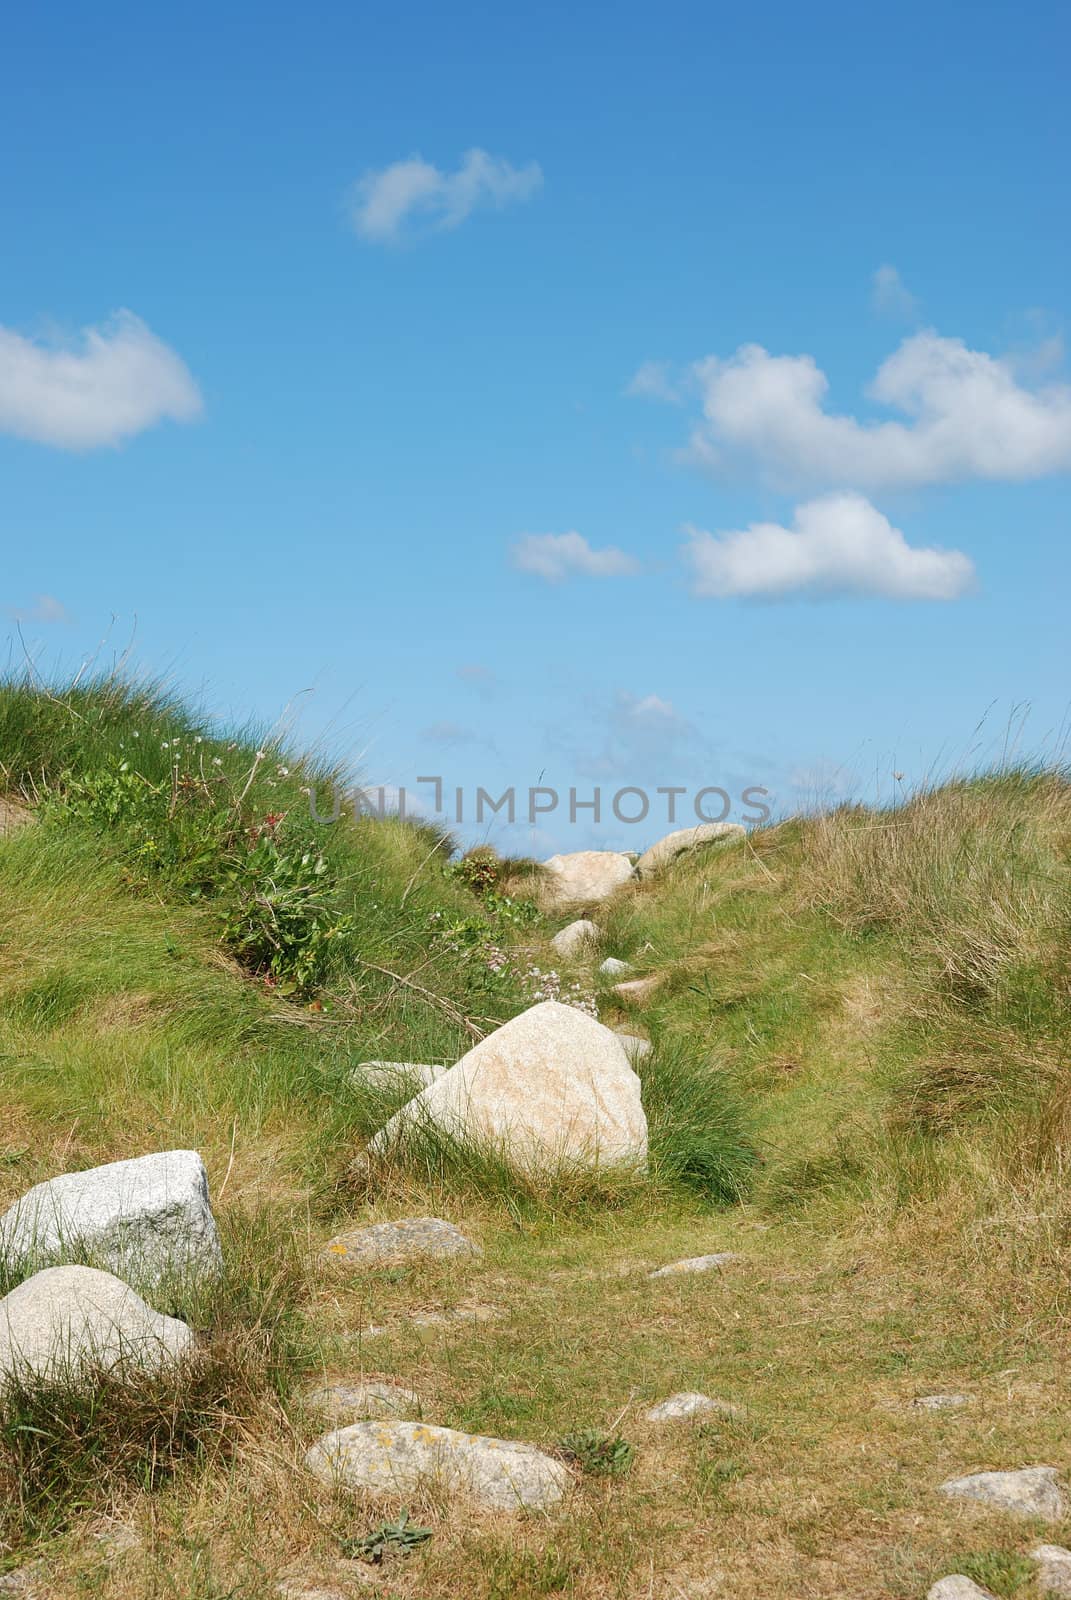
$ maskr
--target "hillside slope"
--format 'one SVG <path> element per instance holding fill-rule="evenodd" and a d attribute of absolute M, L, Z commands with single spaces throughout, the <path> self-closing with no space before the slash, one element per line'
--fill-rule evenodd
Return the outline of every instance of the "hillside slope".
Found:
<path fill-rule="evenodd" d="M 920 1596 L 943 1572 L 968 1572 L 997 1595 L 1033 1592 L 1032 1544 L 1071 1533 L 940 1496 L 938 1483 L 962 1472 L 1046 1463 L 1068 1468 L 1066 1281 L 1071 787 L 1059 772 L 1008 772 L 943 787 L 884 814 L 858 810 L 791 822 L 689 856 L 595 909 L 600 948 L 658 980 L 642 1005 L 626 1003 L 588 960 L 563 967 L 548 942 L 565 920 L 537 910 L 530 869 L 477 856 L 458 862 L 434 832 L 388 820 L 314 824 L 306 791 L 332 774 L 255 735 L 220 738 L 187 709 L 139 687 L 98 683 L 66 694 L 12 682 L 0 688 L 0 792 L 14 825 L 0 834 L 0 1210 L 42 1178 L 149 1150 L 192 1146 L 206 1159 L 228 1270 L 222 1287 L 174 1310 L 199 1330 L 206 1354 L 195 1387 L 182 1405 L 107 1390 L 89 1408 L 67 1393 L 9 1395 L 0 1405 L 0 1558 L 50 1596 L 276 1596 L 282 1588 L 412 1596 Z M 408 1163 L 364 1161 L 364 1142 L 399 1102 L 352 1081 L 361 1060 L 451 1062 L 494 1027 L 548 994 L 596 1004 L 603 1020 L 653 1041 L 641 1074 L 653 1145 L 649 1180 L 521 1181 L 476 1153 L 443 1145 Z M 425 1420 L 555 1447 L 580 1429 L 634 1446 L 604 1473 L 596 1450 L 566 1512 L 502 1520 L 433 1496 L 407 1503 L 330 1495 L 305 1474 L 301 1453 L 322 1427 L 306 1396 L 322 1380 L 398 1379 L 419 1393 Z M 482 1257 L 356 1271 L 325 1267 L 319 1247 L 349 1225 L 432 1213 L 454 1221 L 482 1245 Z M 356 1559 L 352 1541 L 406 1508 L 433 1534 L 414 1554 L 376 1566 Z M 738 1407 L 674 1428 L 645 1420 L 654 1401 L 694 1389 Z M 651 1280 L 654 1267 L 723 1250 L 738 1258 L 714 1273 Z M 962 1394 L 965 1404 L 930 1414 L 911 1402 L 936 1391 Z"/>

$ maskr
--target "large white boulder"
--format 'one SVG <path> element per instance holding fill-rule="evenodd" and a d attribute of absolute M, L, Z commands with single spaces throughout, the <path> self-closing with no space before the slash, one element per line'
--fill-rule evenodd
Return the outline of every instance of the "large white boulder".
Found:
<path fill-rule="evenodd" d="M 187 1324 L 155 1312 L 131 1287 L 113 1275 L 83 1266 L 69 1265 L 44 1269 L 20 1284 L 0 1301 L 0 1391 L 14 1380 L 27 1384 L 50 1381 L 77 1382 L 104 1372 L 126 1376 L 149 1372 L 158 1374 L 174 1366 L 193 1348 L 194 1337 Z"/>
<path fill-rule="evenodd" d="M 308 1450 L 305 1459 L 308 1469 L 324 1483 L 388 1495 L 411 1495 L 425 1488 L 466 1495 L 487 1509 L 499 1511 L 545 1510 L 559 1503 L 573 1482 L 565 1465 L 528 1444 L 463 1433 L 451 1429 L 412 1422 L 382 1420 L 357 1423 L 324 1436 Z"/>
<path fill-rule="evenodd" d="M 607 851 L 583 851 L 553 856 L 544 863 L 546 898 L 553 905 L 596 903 L 606 899 L 634 876 L 633 862 L 626 854 Z"/>
<path fill-rule="evenodd" d="M 667 865 L 680 855 L 703 845 L 742 836 L 746 833 L 745 826 L 735 823 L 720 822 L 703 824 L 673 831 L 658 841 L 640 856 L 635 869 L 641 876 L 649 874 Z"/>
<path fill-rule="evenodd" d="M 573 1167 L 644 1166 L 647 1152 L 647 1124 L 640 1097 L 640 1083 L 616 1034 L 576 1008 L 548 1000 L 532 1007 L 477 1044 L 453 1068 L 395 1114 L 371 1142 L 372 1151 L 383 1154 L 413 1131 L 428 1127 L 493 1148 L 522 1170 L 537 1172 Z"/>
<path fill-rule="evenodd" d="M 84 1256 L 140 1288 L 151 1289 L 166 1282 L 180 1282 L 220 1272 L 222 1264 L 219 1237 L 209 1201 L 207 1176 L 201 1157 L 194 1151 L 174 1149 L 59 1176 L 34 1187 L 0 1218 L 0 1256 L 11 1267 L 42 1266 Z"/>

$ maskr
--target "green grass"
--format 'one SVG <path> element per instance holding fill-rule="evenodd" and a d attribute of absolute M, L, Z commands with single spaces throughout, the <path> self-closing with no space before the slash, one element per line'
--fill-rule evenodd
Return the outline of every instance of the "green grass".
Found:
<path fill-rule="evenodd" d="M 532 863 L 500 863 L 483 851 L 459 863 L 450 840 L 393 820 L 314 824 L 304 790 L 341 776 L 257 729 L 227 734 L 154 687 L 103 681 L 68 690 L 0 684 L 0 792 L 29 802 L 37 821 L 0 839 L 0 1208 L 54 1173 L 159 1148 L 190 1146 L 203 1152 L 225 1244 L 225 1282 L 196 1294 L 177 1286 L 165 1307 L 199 1330 L 199 1367 L 178 1399 L 173 1389 L 11 1392 L 0 1405 L 0 1563 L 42 1558 L 56 1597 L 271 1596 L 289 1575 L 358 1593 L 347 1555 L 409 1515 L 435 1535 L 389 1568 L 385 1592 L 418 1600 L 504 1596 L 825 1596 L 914 1600 L 943 1572 L 966 1571 L 999 1596 L 1028 1592 L 1030 1529 L 944 1500 L 934 1486 L 954 1473 L 1064 1459 L 1069 1108 L 1066 1040 L 1071 1034 L 1071 788 L 1062 772 L 1002 772 L 944 786 L 886 812 L 852 810 L 795 820 L 685 858 L 599 908 L 600 949 L 661 980 L 638 1008 L 597 984 L 603 1021 L 650 1038 L 654 1051 L 639 1067 L 651 1143 L 646 1178 L 560 1173 L 524 1181 L 493 1152 L 430 1136 L 388 1160 L 369 1160 L 364 1146 L 404 1097 L 354 1083 L 361 1060 L 450 1061 L 533 1001 L 528 968 L 556 969 Z M 300 1466 L 319 1424 L 301 1398 L 307 1381 L 391 1376 L 419 1391 L 427 1421 L 573 1449 L 579 1487 L 560 1516 L 499 1521 L 429 1495 L 399 1504 L 321 1492 Z M 455 1221 L 483 1245 L 480 1258 L 353 1272 L 324 1265 L 319 1247 L 343 1226 L 430 1211 Z M 642 1420 L 647 1405 L 686 1388 L 734 1401 L 745 1413 L 660 1430 Z M 722 1250 L 740 1262 L 703 1277 L 650 1280 L 653 1266 Z M 920 1417 L 913 1396 L 952 1387 L 972 1395 L 966 1412 Z M 101 1516 L 131 1524 L 142 1542 L 123 1556 L 94 1543 Z M 562 972 L 590 990 L 590 964 Z"/>

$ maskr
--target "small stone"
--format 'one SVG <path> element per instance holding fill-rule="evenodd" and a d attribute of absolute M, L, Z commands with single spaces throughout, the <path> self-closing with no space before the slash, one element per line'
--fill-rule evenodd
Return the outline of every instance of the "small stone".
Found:
<path fill-rule="evenodd" d="M 114 1519 L 108 1518 L 93 1528 L 92 1537 L 112 1555 L 117 1555 L 141 1548 L 142 1538 L 137 1529 L 128 1524 Z"/>
<path fill-rule="evenodd" d="M 633 863 L 625 854 L 606 851 L 583 851 L 553 856 L 544 863 L 544 899 L 552 906 L 601 902 L 634 877 Z"/>
<path fill-rule="evenodd" d="M 990 1592 L 981 1588 L 968 1577 L 958 1574 L 943 1577 L 928 1590 L 927 1600 L 996 1600 Z"/>
<path fill-rule="evenodd" d="M 118 1277 L 86 1267 L 66 1266 L 45 1269 L 23 1282 L 0 1301 L 0 1389 L 15 1379 L 21 1383 L 94 1379 L 102 1370 L 129 1379 L 146 1372 L 158 1374 L 176 1366 L 193 1348 L 194 1337 L 186 1323 L 158 1314 Z"/>
<path fill-rule="evenodd" d="M 693 827 L 673 831 L 658 841 L 640 856 L 636 866 L 637 873 L 642 876 L 648 875 L 667 865 L 680 855 L 705 845 L 741 837 L 747 832 L 744 825 L 726 822 L 703 824 Z"/>
<path fill-rule="evenodd" d="M 350 1082 L 356 1087 L 366 1086 L 389 1093 L 394 1092 L 411 1095 L 434 1082 L 448 1070 L 447 1064 L 433 1064 L 379 1061 L 369 1061 L 358 1064 L 350 1075 Z"/>
<path fill-rule="evenodd" d="M 613 985 L 612 992 L 627 1004 L 643 1005 L 652 998 L 662 984 L 662 978 L 657 973 L 645 977 L 626 980 Z"/>
<path fill-rule="evenodd" d="M 503 1314 L 499 1308 L 479 1302 L 467 1302 L 449 1309 L 431 1310 L 414 1313 L 409 1319 L 415 1327 L 434 1327 L 468 1323 L 472 1324 L 489 1322 L 499 1319 Z"/>
<path fill-rule="evenodd" d="M 381 1265 L 419 1257 L 468 1257 L 481 1255 L 479 1247 L 451 1223 L 438 1218 L 422 1217 L 375 1224 L 339 1235 L 326 1245 L 322 1253 L 326 1259 L 342 1264 L 362 1264 Z"/>
<path fill-rule="evenodd" d="M 648 1277 L 654 1278 L 701 1273 L 718 1269 L 738 1259 L 737 1254 L 730 1252 L 723 1252 L 678 1261 L 649 1272 Z"/>
<path fill-rule="evenodd" d="M 599 931 L 595 923 L 586 919 L 580 919 L 572 922 L 553 936 L 550 942 L 556 953 L 565 960 L 575 959 L 596 943 L 599 937 Z"/>
<path fill-rule="evenodd" d="M 34 1561 L 0 1575 L 0 1593 L 20 1596 L 24 1600 L 45 1600 L 46 1592 L 46 1570 L 43 1562 Z"/>
<path fill-rule="evenodd" d="M 1055 1521 L 1065 1516 L 1069 1508 L 1067 1498 L 1060 1486 L 1057 1467 L 1039 1466 L 1012 1471 L 993 1471 L 974 1474 L 947 1481 L 939 1486 L 940 1492 L 953 1497 L 975 1500 L 1013 1513 Z"/>
<path fill-rule="evenodd" d="M 0 795 L 0 838 L 10 835 L 35 820 L 33 812 L 21 802 Z"/>
<path fill-rule="evenodd" d="M 403 1417 L 420 1409 L 420 1398 L 414 1391 L 398 1384 L 379 1381 L 363 1381 L 352 1384 L 341 1383 L 321 1386 L 308 1392 L 305 1397 L 307 1405 L 334 1423 L 340 1425 L 366 1419 Z"/>
<path fill-rule="evenodd" d="M 635 1067 L 638 1063 L 647 1059 L 653 1053 L 653 1045 L 649 1040 L 626 1032 L 617 1031 L 617 1036 L 621 1043 L 631 1064 Z"/>
<path fill-rule="evenodd" d="M 598 971 L 603 975 L 609 977 L 622 977 L 632 969 L 629 963 L 609 956 L 600 964 Z"/>
<path fill-rule="evenodd" d="M 970 1404 L 970 1396 L 950 1393 L 925 1396 L 914 1399 L 911 1404 L 914 1409 L 929 1411 L 938 1411 L 963 1407 Z"/>
<path fill-rule="evenodd" d="M 670 1397 L 651 1408 L 644 1415 L 648 1422 L 658 1423 L 692 1419 L 697 1416 L 713 1413 L 738 1418 L 744 1415 L 742 1408 L 724 1400 L 713 1398 L 697 1392 L 683 1392 Z"/>
<path fill-rule="evenodd" d="M 296 1583 L 288 1582 L 281 1583 L 276 1590 L 281 1600 L 349 1600 L 344 1592 L 337 1588 L 330 1588 L 317 1585 L 307 1586 L 300 1581 Z"/>
<path fill-rule="evenodd" d="M 217 1276 L 223 1268 L 220 1241 L 209 1201 L 207 1174 L 200 1156 L 192 1150 L 172 1150 L 107 1164 L 79 1172 L 63 1174 L 33 1187 L 0 1218 L 0 1251 L 8 1265 L 18 1269 L 67 1263 L 84 1255 L 144 1292 L 192 1277 Z"/>
<path fill-rule="evenodd" d="M 305 1454 L 307 1468 L 324 1483 L 389 1495 L 411 1495 L 424 1487 L 469 1495 L 488 1510 L 550 1509 L 562 1499 L 573 1481 L 567 1467 L 529 1444 L 473 1435 L 417 1422 L 362 1422 L 325 1435 Z"/>
<path fill-rule="evenodd" d="M 1036 1547 L 1029 1552 L 1031 1558 L 1039 1563 L 1037 1586 L 1041 1594 L 1056 1596 L 1063 1600 L 1071 1596 L 1071 1552 L 1063 1547 L 1044 1544 Z"/>

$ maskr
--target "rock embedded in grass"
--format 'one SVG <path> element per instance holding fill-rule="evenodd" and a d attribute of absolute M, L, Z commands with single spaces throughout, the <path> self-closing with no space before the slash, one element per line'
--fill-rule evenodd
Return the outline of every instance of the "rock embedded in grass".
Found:
<path fill-rule="evenodd" d="M 1037 1579 L 1037 1590 L 1043 1595 L 1059 1597 L 1064 1600 L 1071 1596 L 1071 1551 L 1063 1547 L 1044 1544 L 1036 1547 L 1029 1552 L 1030 1558 L 1040 1564 Z"/>
<path fill-rule="evenodd" d="M 630 1062 L 634 1066 L 639 1062 L 645 1060 L 652 1054 L 653 1046 L 649 1040 L 629 1033 L 615 1030 L 616 1034 L 622 1045 Z"/>
<path fill-rule="evenodd" d="M 446 1064 L 375 1061 L 367 1061 L 357 1065 L 350 1075 L 350 1081 L 356 1087 L 367 1086 L 378 1090 L 412 1092 L 428 1086 L 449 1070 Z"/>
<path fill-rule="evenodd" d="M 560 1502 L 574 1481 L 566 1466 L 529 1444 L 469 1434 L 416 1422 L 362 1422 L 325 1435 L 305 1454 L 306 1467 L 325 1484 L 385 1495 L 410 1495 L 424 1488 L 468 1496 L 486 1509 L 498 1511 L 547 1510 Z"/>
<path fill-rule="evenodd" d="M 305 1395 L 305 1403 L 333 1423 L 342 1425 L 360 1420 L 404 1417 L 420 1410 L 420 1399 L 416 1392 L 397 1383 L 369 1380 L 350 1384 L 342 1383 L 319 1386 Z"/>
<path fill-rule="evenodd" d="M 480 1302 L 468 1301 L 446 1309 L 431 1309 L 413 1312 L 409 1319 L 413 1326 L 422 1328 L 443 1327 L 466 1324 L 473 1325 L 498 1320 L 505 1314 L 499 1307 Z"/>
<path fill-rule="evenodd" d="M 325 1246 L 322 1253 L 326 1259 L 342 1264 L 383 1265 L 414 1258 L 452 1258 L 477 1256 L 482 1253 L 479 1247 L 454 1225 L 440 1218 L 422 1217 L 373 1224 L 338 1235 Z"/>
<path fill-rule="evenodd" d="M 1059 1469 L 1049 1466 L 1038 1466 L 1011 1471 L 987 1471 L 949 1480 L 939 1486 L 940 1492 L 952 1497 L 973 1500 L 1021 1515 L 1056 1521 L 1067 1515 L 1071 1507 L 1059 1481 Z"/>
<path fill-rule="evenodd" d="M 647 1155 L 647 1123 L 641 1102 L 640 1083 L 616 1034 L 577 1008 L 546 1000 L 526 1010 L 476 1045 L 451 1070 L 394 1115 L 369 1144 L 371 1153 L 387 1154 L 436 1131 L 491 1153 L 513 1168 L 537 1175 L 580 1169 L 644 1169 Z"/>
<path fill-rule="evenodd" d="M 653 1279 L 673 1276 L 697 1274 L 718 1269 L 739 1259 L 734 1252 L 723 1252 L 692 1258 L 688 1258 L 668 1264 L 652 1271 L 647 1275 Z"/>
<path fill-rule="evenodd" d="M 970 1404 L 970 1397 L 962 1394 L 950 1393 L 941 1393 L 917 1398 L 911 1402 L 913 1409 L 931 1412 L 961 1408 Z"/>
<path fill-rule="evenodd" d="M 714 1414 L 737 1418 L 744 1416 L 742 1408 L 726 1401 L 697 1392 L 681 1392 L 670 1397 L 647 1410 L 644 1415 L 646 1421 L 656 1423 L 690 1420 L 698 1416 Z"/>
<path fill-rule="evenodd" d="M 952 1574 L 937 1581 L 927 1592 L 927 1600 L 996 1600 L 989 1591 L 982 1588 L 971 1579 L 961 1574 Z"/>
<path fill-rule="evenodd" d="M 48 1593 L 47 1573 L 44 1562 L 34 1561 L 0 1575 L 0 1594 L 21 1596 L 21 1600 L 45 1600 Z"/>
<path fill-rule="evenodd" d="M 176 1367 L 194 1349 L 194 1335 L 185 1323 L 154 1311 L 130 1286 L 114 1276 L 85 1266 L 47 1267 L 16 1287 L 0 1303 L 0 1390 L 14 1382 L 24 1385 L 55 1382 L 75 1385 L 104 1373 L 133 1380 L 140 1374 L 158 1375 Z"/>
<path fill-rule="evenodd" d="M 746 834 L 744 825 L 727 822 L 716 822 L 673 831 L 658 841 L 641 855 L 636 864 L 636 871 L 641 876 L 649 875 L 668 865 L 679 856 L 701 846 L 737 838 Z"/>
<path fill-rule="evenodd" d="M 349 1600 L 347 1594 L 341 1589 L 314 1584 L 310 1586 L 300 1581 L 285 1581 L 279 1584 L 276 1591 L 281 1600 Z"/>
<path fill-rule="evenodd" d="M 63 1174 L 33 1187 L 0 1218 L 0 1254 L 8 1267 L 16 1270 L 88 1259 L 144 1291 L 219 1275 L 223 1267 L 220 1241 L 209 1199 L 207 1174 L 200 1156 L 191 1150 L 173 1150 L 105 1164 L 85 1171 Z"/>
<path fill-rule="evenodd" d="M 21 802 L 4 796 L 0 796 L 0 839 L 12 835 L 19 829 L 29 824 L 35 820 L 33 812 Z"/>
<path fill-rule="evenodd" d="M 571 960 L 581 955 L 597 943 L 599 936 L 599 930 L 595 923 L 587 919 L 579 919 L 572 922 L 553 936 L 550 942 L 556 953 L 565 960 Z"/>
<path fill-rule="evenodd" d="M 606 851 L 583 851 L 552 856 L 544 864 L 544 898 L 552 907 L 601 902 L 634 877 L 634 867 L 629 857 L 621 853 Z"/>
<path fill-rule="evenodd" d="M 652 998 L 662 984 L 662 977 L 658 974 L 652 974 L 645 977 L 626 980 L 613 985 L 612 992 L 627 1004 L 642 1005 Z"/>
<path fill-rule="evenodd" d="M 622 977 L 632 969 L 629 963 L 614 957 L 607 957 L 600 965 L 598 969 L 599 973 L 608 977 Z"/>

